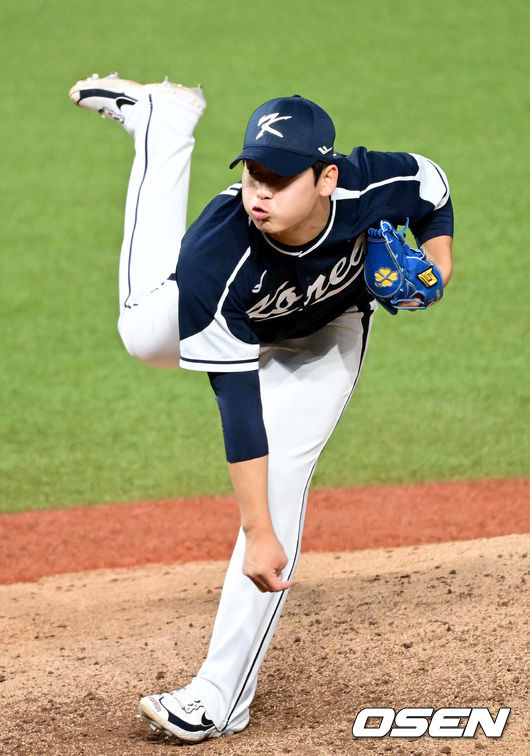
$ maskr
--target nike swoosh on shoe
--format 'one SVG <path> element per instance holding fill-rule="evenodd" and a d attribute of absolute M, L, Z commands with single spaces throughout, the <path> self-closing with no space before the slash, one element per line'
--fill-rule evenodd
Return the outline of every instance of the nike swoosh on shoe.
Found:
<path fill-rule="evenodd" d="M 118 96 L 116 99 L 116 103 L 117 107 L 121 110 L 122 105 L 133 105 L 137 103 L 137 100 L 128 96 L 124 95 L 126 96 Z"/>
<path fill-rule="evenodd" d="M 91 89 L 80 90 L 79 95 L 79 102 L 85 99 L 93 97 L 105 98 L 114 100 L 120 110 L 123 105 L 134 105 L 137 101 L 136 99 L 129 96 L 124 93 L 117 93 L 102 89 L 95 88 Z"/>
<path fill-rule="evenodd" d="M 198 732 L 205 731 L 215 726 L 213 722 L 206 717 L 204 713 L 202 715 L 200 724 L 194 725 L 181 719 L 170 711 L 163 703 L 161 699 L 159 702 L 168 713 L 168 721 L 172 724 L 188 732 Z"/>

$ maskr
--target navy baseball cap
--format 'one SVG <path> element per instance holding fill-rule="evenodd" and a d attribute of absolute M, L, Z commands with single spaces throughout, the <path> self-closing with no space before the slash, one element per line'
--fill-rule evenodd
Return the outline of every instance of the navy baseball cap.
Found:
<path fill-rule="evenodd" d="M 231 169 L 241 160 L 253 160 L 278 175 L 286 177 L 297 175 L 319 160 L 333 164 L 335 155 L 334 150 L 335 128 L 330 116 L 315 103 L 298 95 L 273 99 L 263 104 L 253 113 L 248 123 L 245 135 L 243 149 L 236 159 L 230 165 Z"/>

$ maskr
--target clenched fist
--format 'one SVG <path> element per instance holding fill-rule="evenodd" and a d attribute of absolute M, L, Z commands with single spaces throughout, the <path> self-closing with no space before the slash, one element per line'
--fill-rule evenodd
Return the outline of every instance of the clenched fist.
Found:
<path fill-rule="evenodd" d="M 257 533 L 249 530 L 246 534 L 246 547 L 243 565 L 243 573 L 253 581 L 261 592 L 277 592 L 287 589 L 293 581 L 284 581 L 281 574 L 288 562 L 284 549 L 273 532 L 269 531 Z"/>

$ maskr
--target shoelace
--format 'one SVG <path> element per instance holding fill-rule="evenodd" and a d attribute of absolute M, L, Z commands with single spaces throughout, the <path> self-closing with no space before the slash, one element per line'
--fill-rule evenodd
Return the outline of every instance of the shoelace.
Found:
<path fill-rule="evenodd" d="M 177 690 L 171 691 L 171 695 L 175 697 L 184 711 L 189 714 L 201 708 L 205 707 L 199 699 L 195 699 L 187 702 L 182 702 L 181 698 L 183 690 L 175 689 Z"/>

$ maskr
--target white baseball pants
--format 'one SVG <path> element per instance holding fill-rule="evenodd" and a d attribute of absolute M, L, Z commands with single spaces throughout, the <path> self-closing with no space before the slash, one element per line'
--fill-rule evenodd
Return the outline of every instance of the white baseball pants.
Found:
<path fill-rule="evenodd" d="M 178 367 L 178 294 L 175 280 L 167 279 L 175 270 L 180 241 L 185 230 L 190 162 L 194 142 L 192 134 L 200 114 L 176 98 L 153 93 L 129 109 L 124 127 L 134 136 L 136 152 L 127 195 L 124 236 L 120 264 L 120 334 L 129 353 L 143 361 L 163 367 Z M 299 557 L 308 489 L 318 458 L 352 395 L 364 358 L 373 314 L 349 311 L 311 336 L 286 341 L 262 349 L 259 368 L 263 410 L 269 445 L 269 505 L 274 529 L 289 559 L 283 578 L 293 577 Z M 262 594 L 242 572 L 246 536 L 240 531 L 225 579 L 207 657 L 191 685 L 193 695 L 204 703 L 207 713 L 220 730 L 243 714 L 254 697 L 259 669 L 272 638 L 288 592 Z"/>

